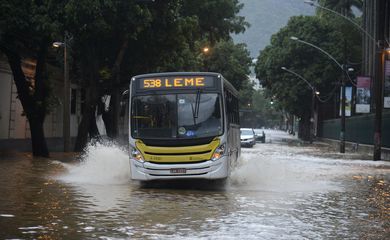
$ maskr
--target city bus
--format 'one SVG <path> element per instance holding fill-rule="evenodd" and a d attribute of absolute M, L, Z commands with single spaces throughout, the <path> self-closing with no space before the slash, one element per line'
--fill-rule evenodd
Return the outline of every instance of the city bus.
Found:
<path fill-rule="evenodd" d="M 240 153 L 240 134 L 238 100 L 238 92 L 221 74 L 205 72 L 170 72 L 139 75 L 132 77 L 129 92 L 129 147 L 131 179 L 142 181 L 173 179 L 227 179 L 232 169 L 237 163 Z"/>

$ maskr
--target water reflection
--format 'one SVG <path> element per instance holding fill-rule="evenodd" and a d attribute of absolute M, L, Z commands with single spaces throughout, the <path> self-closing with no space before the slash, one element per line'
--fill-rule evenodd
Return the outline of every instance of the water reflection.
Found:
<path fill-rule="evenodd" d="M 57 159 L 34 159 L 28 155 L 7 158 L 3 156 L 0 165 L 0 238 L 89 239 L 169 239 L 195 238 L 214 239 L 346 239 L 384 239 L 389 236 L 390 226 L 389 176 L 390 170 L 386 167 L 359 162 L 314 158 L 306 155 L 301 155 L 288 147 L 269 144 L 244 152 L 242 164 L 232 177 L 231 182 L 224 188 L 210 188 L 206 182 L 188 182 L 183 185 L 170 182 L 154 184 L 146 188 L 136 183 L 129 182 L 127 154 L 114 146 L 91 146 L 89 153 L 83 156 L 83 162 L 63 163 Z"/>

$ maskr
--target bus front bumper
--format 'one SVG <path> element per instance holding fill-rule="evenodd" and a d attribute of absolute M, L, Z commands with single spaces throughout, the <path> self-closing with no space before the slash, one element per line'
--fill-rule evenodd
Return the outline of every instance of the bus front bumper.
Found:
<path fill-rule="evenodd" d="M 146 181 L 150 180 L 179 179 L 219 179 L 228 177 L 229 169 L 228 156 L 224 156 L 219 159 L 215 161 L 209 160 L 201 163 L 159 164 L 147 162 L 143 162 L 143 163 L 133 159 L 130 160 L 131 174 L 131 179 L 134 180 Z"/>

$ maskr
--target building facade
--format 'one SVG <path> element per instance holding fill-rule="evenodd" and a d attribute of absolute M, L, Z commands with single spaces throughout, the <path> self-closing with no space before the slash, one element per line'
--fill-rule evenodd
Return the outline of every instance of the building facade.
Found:
<path fill-rule="evenodd" d="M 13 79 L 13 75 L 5 57 L 0 54 L 0 151 L 7 151 L 11 150 L 22 151 L 31 151 L 31 144 L 29 123 L 23 112 L 23 108 L 18 98 L 16 86 Z M 51 88 L 57 103 L 46 117 L 44 124 L 44 131 L 48 146 L 50 151 L 62 151 L 63 147 L 63 142 L 62 138 L 63 134 L 63 79 L 54 77 L 50 79 Z M 72 83 L 71 88 L 70 108 L 71 106 L 71 137 L 76 137 L 79 123 L 81 119 L 81 113 L 83 94 L 80 88 L 76 85 Z M 32 86 L 34 82 L 35 64 L 33 60 L 24 60 L 23 65 L 23 70 L 27 78 L 31 81 Z"/>

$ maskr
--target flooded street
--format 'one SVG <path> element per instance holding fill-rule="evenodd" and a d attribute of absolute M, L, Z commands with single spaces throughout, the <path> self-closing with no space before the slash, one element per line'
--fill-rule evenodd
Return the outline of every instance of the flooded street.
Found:
<path fill-rule="evenodd" d="M 324 150 L 313 146 L 294 146 L 276 140 L 280 137 L 289 137 L 280 132 L 267 132 L 267 138 L 272 137 L 274 141 L 263 144 L 258 143 L 252 148 L 243 148 L 240 165 L 233 173 L 228 184 L 224 188 L 209 186 L 209 182 L 190 182 L 172 187 L 171 183 L 150 187 L 144 187 L 129 181 L 129 166 L 127 153 L 115 146 L 105 145 L 90 146 L 82 158 L 82 163 L 60 161 L 65 157 L 53 157 L 49 160 L 33 158 L 27 154 L 13 155 L 0 155 L 0 239 L 196 239 L 373 239 L 390 239 L 390 162 L 379 162 L 356 160 L 339 159 L 326 157 Z"/>

